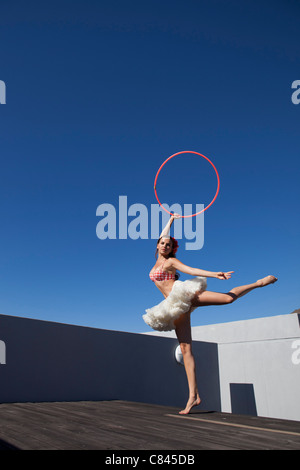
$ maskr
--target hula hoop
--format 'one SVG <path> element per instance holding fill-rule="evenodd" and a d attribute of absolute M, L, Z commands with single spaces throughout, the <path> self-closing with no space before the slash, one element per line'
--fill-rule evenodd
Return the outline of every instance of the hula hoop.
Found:
<path fill-rule="evenodd" d="M 213 167 L 216 174 L 218 183 L 217 185 L 217 189 L 213 199 L 212 200 L 204 209 L 194 214 L 181 216 L 183 218 L 193 217 L 198 215 L 205 211 L 206 210 L 213 204 L 217 197 L 219 192 L 220 184 L 220 180 L 218 172 L 215 166 L 210 159 L 203 155 L 203 154 L 193 151 L 182 151 L 172 155 L 165 160 L 160 167 L 156 175 L 154 183 L 154 190 L 156 198 L 159 204 L 162 208 L 164 210 L 169 214 L 172 215 L 172 213 L 167 210 L 162 204 L 159 199 L 157 194 L 156 187 L 158 176 L 161 170 L 166 163 L 171 159 L 176 156 L 181 154 L 190 153 L 198 155 L 206 159 L 212 166 Z"/>

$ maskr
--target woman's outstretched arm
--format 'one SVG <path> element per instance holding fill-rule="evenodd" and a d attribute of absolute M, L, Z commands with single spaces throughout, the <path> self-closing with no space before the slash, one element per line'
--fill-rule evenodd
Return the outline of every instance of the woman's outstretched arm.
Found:
<path fill-rule="evenodd" d="M 193 268 L 186 265 L 181 262 L 176 258 L 170 258 L 170 261 L 173 267 L 177 270 L 184 273 L 194 276 L 201 276 L 220 279 L 231 279 L 231 274 L 235 271 L 225 272 L 216 272 L 208 271 L 196 268 Z"/>

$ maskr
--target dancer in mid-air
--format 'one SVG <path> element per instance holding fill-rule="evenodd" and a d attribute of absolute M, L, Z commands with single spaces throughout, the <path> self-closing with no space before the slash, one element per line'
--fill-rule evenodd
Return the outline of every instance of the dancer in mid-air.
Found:
<path fill-rule="evenodd" d="M 185 408 L 179 414 L 188 414 L 193 407 L 199 405 L 201 401 L 197 387 L 195 362 L 192 350 L 192 345 L 190 315 L 195 308 L 203 306 L 230 304 L 254 289 L 266 286 L 277 281 L 276 277 L 269 275 L 253 283 L 233 288 L 227 293 L 212 292 L 206 290 L 206 278 L 210 277 L 222 280 L 230 279 L 233 271 L 223 272 L 213 272 L 187 266 L 178 260 L 175 256 L 178 247 L 178 243 L 174 238 L 169 236 L 170 228 L 175 218 L 181 217 L 174 213 L 158 239 L 156 252 L 157 260 L 149 275 L 151 279 L 166 298 L 161 303 L 147 310 L 143 318 L 146 323 L 155 330 L 168 331 L 175 329 L 182 353 L 189 387 L 189 398 Z M 179 281 L 176 270 L 197 277 L 184 281 Z"/>

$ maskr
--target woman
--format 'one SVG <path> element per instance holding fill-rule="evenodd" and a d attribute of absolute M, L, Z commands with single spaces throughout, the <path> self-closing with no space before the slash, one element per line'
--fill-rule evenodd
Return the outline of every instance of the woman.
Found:
<path fill-rule="evenodd" d="M 256 288 L 263 287 L 277 281 L 276 277 L 270 275 L 251 284 L 236 287 L 225 293 L 211 292 L 206 290 L 206 278 L 210 277 L 222 280 L 230 279 L 233 271 L 225 272 L 212 272 L 185 265 L 175 257 L 178 245 L 177 241 L 169 235 L 170 228 L 175 218 L 180 218 L 178 214 L 173 214 L 158 240 L 156 253 L 157 257 L 156 263 L 149 275 L 151 279 L 166 298 L 161 303 L 147 310 L 143 318 L 145 322 L 155 330 L 168 331 L 175 329 L 182 353 L 189 387 L 189 398 L 185 408 L 179 414 L 188 414 L 193 407 L 199 405 L 201 401 L 198 390 L 196 378 L 195 362 L 192 350 L 190 315 L 193 310 L 198 307 L 212 305 L 222 305 L 229 304 Z M 177 279 L 176 270 L 197 277 L 183 282 Z"/>

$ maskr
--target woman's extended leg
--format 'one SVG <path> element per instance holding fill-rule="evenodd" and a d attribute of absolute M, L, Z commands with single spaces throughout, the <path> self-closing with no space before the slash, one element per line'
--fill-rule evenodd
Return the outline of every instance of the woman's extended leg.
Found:
<path fill-rule="evenodd" d="M 179 412 L 181 414 L 188 414 L 193 407 L 199 405 L 201 401 L 198 391 L 196 376 L 196 371 L 195 360 L 192 351 L 191 324 L 190 326 L 190 312 L 188 312 L 175 321 L 176 333 L 179 342 L 183 357 L 185 369 L 187 377 L 189 389 L 189 398 L 185 409 Z"/>
<path fill-rule="evenodd" d="M 193 306 L 197 306 L 222 305 L 231 303 L 241 297 L 248 293 L 254 289 L 268 285 L 277 281 L 276 277 L 270 275 L 253 283 L 233 288 L 227 293 L 222 293 L 207 291 L 202 292 L 201 294 L 197 295 L 193 302 Z"/>

